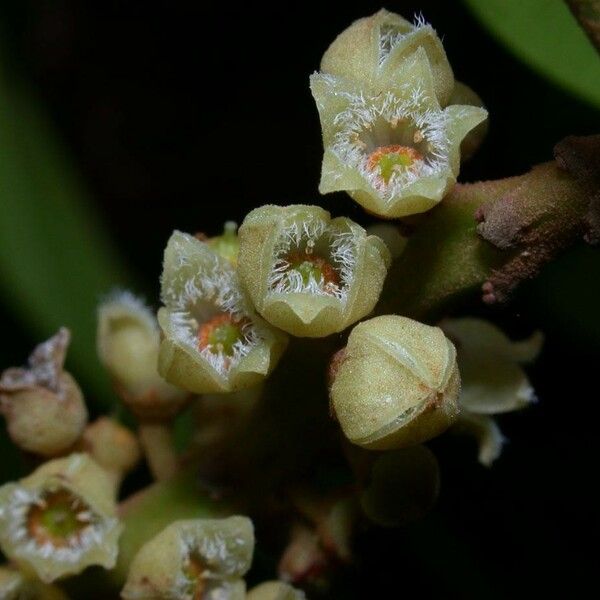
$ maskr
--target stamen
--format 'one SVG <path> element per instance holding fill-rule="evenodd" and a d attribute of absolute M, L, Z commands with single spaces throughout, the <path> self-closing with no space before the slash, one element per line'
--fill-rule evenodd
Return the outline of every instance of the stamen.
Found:
<path fill-rule="evenodd" d="M 369 155 L 367 161 L 367 168 L 372 171 L 378 170 L 380 176 L 387 185 L 394 173 L 412 169 L 415 168 L 417 161 L 423 161 L 423 155 L 413 148 L 408 146 L 396 145 L 388 145 L 377 148 Z"/>
<path fill-rule="evenodd" d="M 339 278 L 335 269 L 328 261 L 321 257 L 313 254 L 314 241 L 309 240 L 305 252 L 296 251 L 289 254 L 286 258 L 289 265 L 289 269 L 298 272 L 304 285 L 309 286 L 311 279 L 327 288 L 331 288 L 339 285 Z"/>

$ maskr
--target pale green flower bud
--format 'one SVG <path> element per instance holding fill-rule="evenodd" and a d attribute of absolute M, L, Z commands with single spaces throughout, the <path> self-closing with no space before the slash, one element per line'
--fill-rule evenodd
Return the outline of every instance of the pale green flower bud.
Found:
<path fill-rule="evenodd" d="M 322 72 L 362 82 L 380 90 L 385 90 L 403 83 L 398 65 L 408 56 L 420 47 L 424 50 L 431 68 L 435 94 L 441 106 L 446 105 L 454 87 L 453 73 L 442 44 L 434 29 L 421 17 L 417 18 L 414 24 L 395 14 L 383 9 L 373 15 L 358 20 L 340 34 L 330 46 L 322 58 L 321 67 Z"/>
<path fill-rule="evenodd" d="M 84 454 L 73 454 L 68 457 L 47 462 L 18 483 L 10 483 L 0 487 L 0 546 L 5 555 L 18 565 L 24 571 L 33 573 L 44 582 L 50 582 L 62 577 L 79 573 L 91 565 L 99 565 L 109 569 L 115 566 L 118 549 L 118 539 L 122 528 L 116 516 L 115 494 L 110 478 L 90 457 Z"/>
<path fill-rule="evenodd" d="M 371 449 L 393 449 L 420 443 L 441 433 L 452 424 L 458 415 L 458 399 L 460 380 L 454 347 L 439 328 L 428 326 L 401 316 L 381 316 L 359 324 L 351 332 L 345 349 L 337 359 L 330 389 L 332 408 L 346 437 L 354 444 Z"/>
<path fill-rule="evenodd" d="M 256 385 L 271 373 L 287 345 L 287 337 L 257 316 L 240 285 L 236 271 L 230 262 L 213 252 L 209 246 L 189 235 L 176 231 L 171 237 L 165 251 L 162 281 L 162 299 L 165 307 L 160 309 L 158 319 L 164 336 L 160 347 L 159 371 L 167 381 L 196 393 L 219 393 L 236 391 Z"/>
<path fill-rule="evenodd" d="M 27 368 L 11 368 L 4 371 L 0 379 L 0 408 L 6 419 L 9 434 L 14 443 L 24 450 L 46 457 L 56 456 L 68 450 L 80 436 L 86 424 L 88 415 L 81 390 L 72 376 L 62 368 L 70 338 L 70 332 L 62 327 L 56 335 L 36 347 L 30 356 Z"/>
<path fill-rule="evenodd" d="M 320 116 L 323 138 L 324 152 L 319 190 L 323 194 L 344 190 L 368 211 L 384 218 L 396 218 L 426 211 L 435 206 L 454 185 L 460 169 L 460 146 L 467 133 L 487 118 L 487 112 L 482 108 L 465 105 L 442 106 L 436 97 L 433 74 L 424 49 L 420 48 L 397 65 L 398 84 L 383 89 L 337 75 L 318 73 L 311 76 L 311 88 Z"/>
<path fill-rule="evenodd" d="M 534 390 L 520 364 L 532 362 L 540 352 L 543 341 L 541 332 L 534 333 L 530 338 L 517 342 L 512 342 L 503 332 L 488 321 L 474 318 L 462 318 L 445 320 L 440 326 L 457 346 L 457 357 L 462 379 L 462 388 L 460 398 L 461 407 L 473 413 L 492 415 L 522 409 L 534 402 L 536 398 Z"/>
<path fill-rule="evenodd" d="M 160 334 L 156 318 L 143 301 L 126 291 L 114 294 L 101 303 L 98 310 L 97 345 L 99 358 L 110 374 L 121 397 L 131 410 L 142 420 L 162 420 L 175 416 L 187 402 L 189 394 L 167 383 L 158 373 L 158 362 Z"/>
<path fill-rule="evenodd" d="M 86 452 L 106 471 L 110 474 L 117 486 L 123 477 L 137 465 L 141 458 L 141 449 L 137 438 L 130 430 L 111 418 L 105 417 L 100 417 L 86 428 L 78 445 L 78 449 Z"/>
<path fill-rule="evenodd" d="M 239 241 L 237 233 L 237 224 L 232 221 L 225 222 L 223 233 L 219 236 L 212 237 L 206 239 L 206 242 L 212 250 L 224 258 L 226 258 L 232 265 L 237 266 L 238 255 L 239 251 Z"/>
<path fill-rule="evenodd" d="M 56 586 L 45 584 L 38 580 L 27 577 L 16 569 L 6 566 L 0 566 L 0 600 L 68 600 L 68 597 Z"/>
<path fill-rule="evenodd" d="M 204 599 L 245 600 L 245 585 L 241 579 L 250 568 L 254 546 L 254 533 L 251 521 L 247 517 L 235 516 L 225 519 L 188 520 L 174 522 L 142 547 L 131 564 L 127 581 L 121 595 L 126 600 L 151 600 L 160 599 L 197 600 Z"/>
<path fill-rule="evenodd" d="M 422 518 L 433 506 L 438 497 L 440 484 L 439 464 L 434 454 L 426 446 L 419 445 L 408 448 L 384 453 L 377 457 L 372 466 L 368 484 L 360 497 L 361 506 L 365 514 L 372 522 L 385 527 L 397 527 Z"/>
<path fill-rule="evenodd" d="M 250 590 L 246 597 L 246 600 L 305 600 L 306 598 L 305 593 L 284 582 L 278 581 L 269 581 L 259 585 Z"/>
<path fill-rule="evenodd" d="M 352 221 L 343 217 L 332 219 L 328 212 L 316 206 L 294 205 L 283 207 L 269 205 L 258 208 L 249 213 L 240 228 L 240 246 L 239 269 L 240 277 L 259 313 L 272 324 L 296 336 L 320 337 L 341 331 L 372 311 L 379 297 L 391 258 L 388 249 L 379 238 L 367 235 L 364 229 Z"/>

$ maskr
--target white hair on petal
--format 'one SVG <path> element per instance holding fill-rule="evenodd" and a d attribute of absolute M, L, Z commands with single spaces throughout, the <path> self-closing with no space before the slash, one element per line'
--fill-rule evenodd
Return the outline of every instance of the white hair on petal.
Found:
<path fill-rule="evenodd" d="M 390 54 L 399 43 L 422 28 L 431 27 L 424 17 L 422 13 L 414 14 L 412 25 L 407 25 L 411 28 L 407 31 L 401 32 L 397 24 L 393 22 L 385 22 L 380 25 L 379 32 L 379 67 L 383 64 Z"/>
<path fill-rule="evenodd" d="M 273 265 L 268 283 L 272 294 L 302 293 L 332 297 L 345 302 L 347 297 L 348 289 L 352 282 L 356 260 L 356 237 L 350 232 L 341 232 L 331 228 L 321 219 L 315 216 L 311 216 L 300 222 L 295 221 L 285 226 L 280 233 L 275 246 Z M 289 255 L 295 251 L 311 253 L 318 244 L 327 249 L 327 256 L 323 258 L 329 262 L 339 276 L 339 283 L 326 282 L 322 274 L 317 280 L 311 272 L 307 281 L 289 262 Z"/>
<path fill-rule="evenodd" d="M 421 87 L 417 86 L 409 89 L 405 83 L 404 89 L 405 93 L 401 98 L 390 91 L 373 98 L 366 98 L 362 92 L 354 94 L 344 94 L 350 102 L 348 108 L 334 117 L 334 124 L 340 129 L 335 135 L 332 150 L 341 162 L 348 167 L 357 170 L 378 195 L 383 202 L 389 202 L 405 188 L 423 177 L 438 176 L 449 167 L 449 157 L 450 141 L 447 134 L 448 120 L 447 114 L 441 108 L 426 108 L 424 105 L 429 99 Z M 395 127 L 403 127 L 406 122 L 421 136 L 422 143 L 426 145 L 427 151 L 423 159 L 415 160 L 411 168 L 395 171 L 388 182 L 384 181 L 379 172 L 368 165 L 369 157 L 365 142 L 361 140 L 361 136 L 372 131 L 376 123 L 381 121 L 388 123 L 391 132 Z"/>

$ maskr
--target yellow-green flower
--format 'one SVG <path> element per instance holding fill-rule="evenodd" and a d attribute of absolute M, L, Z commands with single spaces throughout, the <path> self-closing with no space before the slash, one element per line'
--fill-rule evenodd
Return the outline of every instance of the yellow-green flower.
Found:
<path fill-rule="evenodd" d="M 331 218 L 328 212 L 316 206 L 294 205 L 283 207 L 268 205 L 249 212 L 240 229 L 239 275 L 259 313 L 272 324 L 296 336 L 320 337 L 341 331 L 373 310 L 378 299 L 390 261 L 390 254 L 384 243 L 377 236 L 369 236 L 363 228 L 347 218 Z"/>
<path fill-rule="evenodd" d="M 428 326 L 401 316 L 380 316 L 361 323 L 351 331 L 346 348 L 336 360 L 330 390 L 332 409 L 345 435 L 352 443 L 370 449 L 388 450 L 418 444 L 440 434 L 454 422 L 458 415 L 458 398 L 460 382 L 455 349 L 440 328 Z"/>
<path fill-rule="evenodd" d="M 420 47 L 424 49 L 431 69 L 434 88 L 437 99 L 443 107 L 447 104 L 454 87 L 453 73 L 442 44 L 434 29 L 419 15 L 413 24 L 397 14 L 382 9 L 373 15 L 357 20 L 337 37 L 324 54 L 321 63 L 321 72 L 357 81 L 384 90 L 402 83 L 401 76 L 398 66 L 404 59 Z"/>
<path fill-rule="evenodd" d="M 118 541 L 122 528 L 116 515 L 115 492 L 112 482 L 103 469 L 85 454 L 73 454 L 68 457 L 47 462 L 27 477 L 16 483 L 10 483 L 0 487 L 0 546 L 3 552 L 25 572 L 33 573 L 44 582 L 50 582 L 62 577 L 79 573 L 91 565 L 99 565 L 109 569 L 115 566 L 118 549 Z"/>
<path fill-rule="evenodd" d="M 455 183 L 460 167 L 460 145 L 465 136 L 488 116 L 483 108 L 466 105 L 442 106 L 436 96 L 433 74 L 424 48 L 418 48 L 415 52 L 403 59 L 396 67 L 397 83 L 384 87 L 325 73 L 314 74 L 311 78 L 311 88 L 320 116 L 323 137 L 324 153 L 319 191 L 324 194 L 336 191 L 345 191 L 368 211 L 385 218 L 396 218 L 426 211 L 436 205 Z"/>
<path fill-rule="evenodd" d="M 158 312 L 158 321 L 163 333 L 159 357 L 159 372 L 170 383 L 196 393 L 232 392 L 255 385 L 265 378 L 274 368 L 287 344 L 286 336 L 265 322 L 256 314 L 241 287 L 234 267 L 229 261 L 213 251 L 208 245 L 187 234 L 177 231 L 170 238 L 165 253 L 162 280 L 162 300 L 165 306 Z"/>
<path fill-rule="evenodd" d="M 251 566 L 254 546 L 254 533 L 251 521 L 247 517 L 235 516 L 225 519 L 203 519 L 174 522 L 142 547 L 132 562 L 122 596 L 126 600 L 154 600 L 159 598 L 183 600 L 215 599 L 234 600 L 245 600 L 245 585 L 242 578 Z"/>
<path fill-rule="evenodd" d="M 462 413 L 455 429 L 471 435 L 477 440 L 479 447 L 479 461 L 486 466 L 490 466 L 500 456 L 505 439 L 492 416 L 525 408 L 536 400 L 535 392 L 521 365 L 530 363 L 539 355 L 544 338 L 539 331 L 523 341 L 513 342 L 499 329 L 490 322 L 475 318 L 447 319 L 441 325 L 446 334 L 456 343 L 457 357 L 462 379 L 462 387 L 459 399 Z"/>

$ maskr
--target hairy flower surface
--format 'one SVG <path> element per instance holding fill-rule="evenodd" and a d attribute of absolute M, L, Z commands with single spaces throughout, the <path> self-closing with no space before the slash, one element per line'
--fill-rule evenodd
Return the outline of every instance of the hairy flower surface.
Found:
<path fill-rule="evenodd" d="M 397 83 L 384 89 L 335 75 L 320 73 L 311 76 L 311 88 L 319 112 L 323 136 L 324 153 L 319 191 L 324 194 L 336 191 L 345 191 L 368 211 L 385 218 L 396 218 L 428 210 L 438 203 L 454 184 L 460 168 L 460 145 L 467 133 L 487 118 L 487 113 L 483 108 L 466 105 L 451 105 L 443 108 L 436 97 L 432 72 L 424 48 L 419 48 L 397 66 Z"/>
<path fill-rule="evenodd" d="M 428 326 L 401 316 L 380 316 L 361 323 L 352 330 L 346 347 L 336 361 L 330 391 L 332 407 L 345 435 L 353 443 L 369 449 L 393 449 L 420 443 L 441 433 L 455 421 L 458 415 L 458 398 L 460 382 L 455 349 L 440 328 Z"/>
<path fill-rule="evenodd" d="M 364 229 L 347 218 L 331 218 L 329 213 L 317 206 L 295 205 L 283 207 L 269 205 L 253 210 L 245 219 L 240 229 L 240 246 L 239 269 L 240 277 L 254 304 L 263 317 L 276 326 L 296 336 L 321 337 L 342 330 L 371 311 L 377 302 L 390 261 L 390 254 L 384 243 L 377 236 L 368 236 Z"/>
<path fill-rule="evenodd" d="M 457 429 L 475 437 L 479 445 L 479 461 L 488 467 L 500 456 L 505 439 L 492 416 L 525 408 L 536 401 L 535 392 L 521 365 L 533 362 L 539 354 L 543 341 L 543 335 L 538 331 L 529 338 L 516 342 L 511 341 L 504 333 L 490 322 L 475 318 L 447 319 L 441 325 L 446 334 L 456 343 L 457 357 L 462 379 L 462 386 L 459 402 L 462 410 Z"/>
<path fill-rule="evenodd" d="M 155 315 L 140 298 L 127 291 L 122 291 L 112 294 L 99 305 L 97 319 L 97 348 L 100 359 L 112 378 L 120 395 L 134 413 L 142 419 L 158 419 L 171 417 L 178 413 L 188 399 L 189 394 L 167 383 L 158 373 L 158 359 L 160 340 L 160 332 Z"/>
<path fill-rule="evenodd" d="M 256 385 L 272 371 L 287 344 L 286 336 L 262 320 L 254 311 L 240 285 L 236 271 L 230 262 L 216 253 L 206 244 L 189 235 L 176 231 L 171 237 L 165 251 L 162 285 L 162 300 L 165 306 L 159 311 L 158 320 L 164 335 L 160 346 L 159 371 L 167 381 L 196 393 L 230 392 Z"/>
<path fill-rule="evenodd" d="M 68 457 L 47 462 L 30 475 L 19 482 L 6 484 L 0 488 L 0 545 L 4 553 L 25 571 L 34 572 L 43 582 L 50 582 L 61 577 L 78 573 L 91 565 L 100 565 L 108 569 L 115 565 L 118 549 L 118 539 L 122 528 L 116 516 L 114 489 L 108 476 L 94 461 L 84 454 L 73 454 Z"/>
<path fill-rule="evenodd" d="M 215 519 L 179 521 L 172 524 L 144 545 L 133 560 L 122 595 L 125 600 L 152 600 L 159 598 L 178 600 L 243 600 L 245 596 L 245 585 L 242 578 L 250 567 L 254 548 L 254 536 L 252 522 L 245 517 L 236 516 L 225 519 Z"/>
<path fill-rule="evenodd" d="M 441 106 L 446 106 L 454 87 L 453 73 L 442 44 L 434 29 L 419 15 L 413 24 L 397 14 L 382 9 L 373 15 L 357 20 L 337 37 L 324 54 L 321 63 L 321 72 L 343 77 L 382 90 L 392 88 L 402 83 L 398 67 L 401 62 L 419 48 L 423 48 L 431 69 L 435 94 Z"/>
<path fill-rule="evenodd" d="M 86 424 L 88 415 L 81 390 L 71 375 L 63 369 L 67 350 L 70 340 L 70 332 L 65 328 L 61 328 L 57 334 L 37 346 L 30 356 L 26 368 L 10 368 L 4 371 L 0 379 L 0 407 L 7 421 L 9 435 L 18 446 L 26 451 L 45 456 L 54 456 L 62 453 L 71 447 L 81 434 Z"/>

